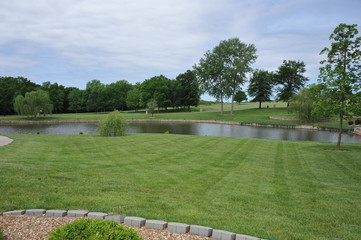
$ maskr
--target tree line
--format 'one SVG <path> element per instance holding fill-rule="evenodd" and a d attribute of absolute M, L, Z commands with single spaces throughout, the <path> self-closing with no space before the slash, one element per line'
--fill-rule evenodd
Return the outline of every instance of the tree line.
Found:
<path fill-rule="evenodd" d="M 99 80 L 92 80 L 87 83 L 84 90 L 74 87 L 66 87 L 57 83 L 45 82 L 40 85 L 32 82 L 26 78 L 22 77 L 0 77 L 0 114 L 5 115 L 17 113 L 24 115 L 33 116 L 33 111 L 40 111 L 45 114 L 50 112 L 57 113 L 94 112 L 121 110 L 137 110 L 146 107 L 150 101 L 155 101 L 158 107 L 167 110 L 168 108 L 181 109 L 190 109 L 191 106 L 197 106 L 200 100 L 201 92 L 199 85 L 194 72 L 189 70 L 184 73 L 178 75 L 176 79 L 170 79 L 162 75 L 153 77 L 140 83 L 132 84 L 125 80 L 121 80 L 110 84 L 104 84 Z M 39 98 L 47 104 L 36 107 L 30 107 L 36 103 L 35 98 Z M 30 92 L 38 92 L 37 95 Z"/>

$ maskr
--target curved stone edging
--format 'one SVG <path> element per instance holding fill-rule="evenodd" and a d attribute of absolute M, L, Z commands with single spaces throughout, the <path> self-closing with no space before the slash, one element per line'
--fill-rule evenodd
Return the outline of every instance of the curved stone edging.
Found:
<path fill-rule="evenodd" d="M 187 233 L 204 237 L 210 237 L 216 240 L 266 240 L 259 238 L 242 234 L 238 234 L 222 230 L 214 229 L 208 227 L 175 222 L 167 222 L 159 220 L 155 220 L 132 216 L 120 215 L 108 215 L 107 213 L 97 212 L 91 212 L 80 210 L 57 210 L 35 209 L 29 209 L 27 210 L 16 210 L 4 212 L 2 214 L 3 216 L 16 215 L 44 216 L 51 217 L 84 217 L 100 219 L 111 220 L 118 222 L 120 224 L 124 223 L 129 226 L 142 227 L 148 228 L 150 229 L 167 230 L 172 233 L 183 234 Z"/>

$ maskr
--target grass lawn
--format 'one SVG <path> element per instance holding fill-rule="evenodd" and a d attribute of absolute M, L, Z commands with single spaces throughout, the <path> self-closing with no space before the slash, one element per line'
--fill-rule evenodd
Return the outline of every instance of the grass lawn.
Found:
<path fill-rule="evenodd" d="M 15 140 L 12 144 L 0 147 L 0 211 L 35 208 L 58 209 L 82 209 L 139 216 L 147 218 L 201 225 L 271 239 L 361 239 L 361 144 L 343 144 L 344 152 L 335 152 L 333 143 L 301 142 L 162 134 L 135 134 L 130 136 L 106 138 L 94 135 L 8 135 Z"/>

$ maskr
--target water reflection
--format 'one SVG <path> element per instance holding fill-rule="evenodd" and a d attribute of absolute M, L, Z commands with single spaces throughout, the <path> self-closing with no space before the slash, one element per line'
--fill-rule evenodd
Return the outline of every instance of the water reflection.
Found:
<path fill-rule="evenodd" d="M 127 128 L 126 133 L 163 133 L 167 131 L 176 134 L 198 135 L 205 136 L 219 136 L 234 137 L 253 138 L 270 139 L 287 140 L 314 141 L 337 142 L 338 132 L 318 131 L 303 129 L 290 129 L 270 128 L 254 127 L 234 125 L 213 124 L 203 123 L 168 123 L 145 122 L 141 123 L 130 123 Z M 79 134 L 79 132 L 83 132 L 85 134 L 98 134 L 97 125 L 92 123 L 77 123 L 71 124 L 66 124 L 22 125 L 0 126 L 0 134 L 35 134 L 38 132 L 41 134 Z M 343 134 L 342 142 L 361 143 L 361 136 Z"/>

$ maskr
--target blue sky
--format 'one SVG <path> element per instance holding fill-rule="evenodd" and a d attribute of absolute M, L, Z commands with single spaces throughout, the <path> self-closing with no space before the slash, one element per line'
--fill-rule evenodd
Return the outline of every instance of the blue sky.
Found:
<path fill-rule="evenodd" d="M 189 69 L 198 62 L 207 50 L 211 50 L 222 40 L 237 37 L 244 43 L 256 45 L 258 58 L 253 67 L 274 71 L 281 65 L 283 60 L 300 60 L 306 63 L 306 75 L 313 83 L 317 80 L 319 61 L 323 59 L 318 53 L 325 47 L 330 45 L 329 36 L 338 23 L 356 24 L 361 25 L 361 0 L 218 0 L 184 0 L 180 1 L 170 0 L 136 0 L 132 1 L 114 0 L 13 0 L 0 2 L 0 76 L 22 76 L 40 84 L 45 81 L 56 82 L 65 86 L 72 86 L 84 89 L 87 81 L 97 79 L 106 84 L 121 80 L 126 80 L 132 83 L 141 82 L 154 76 L 162 74 L 172 79 Z"/>

